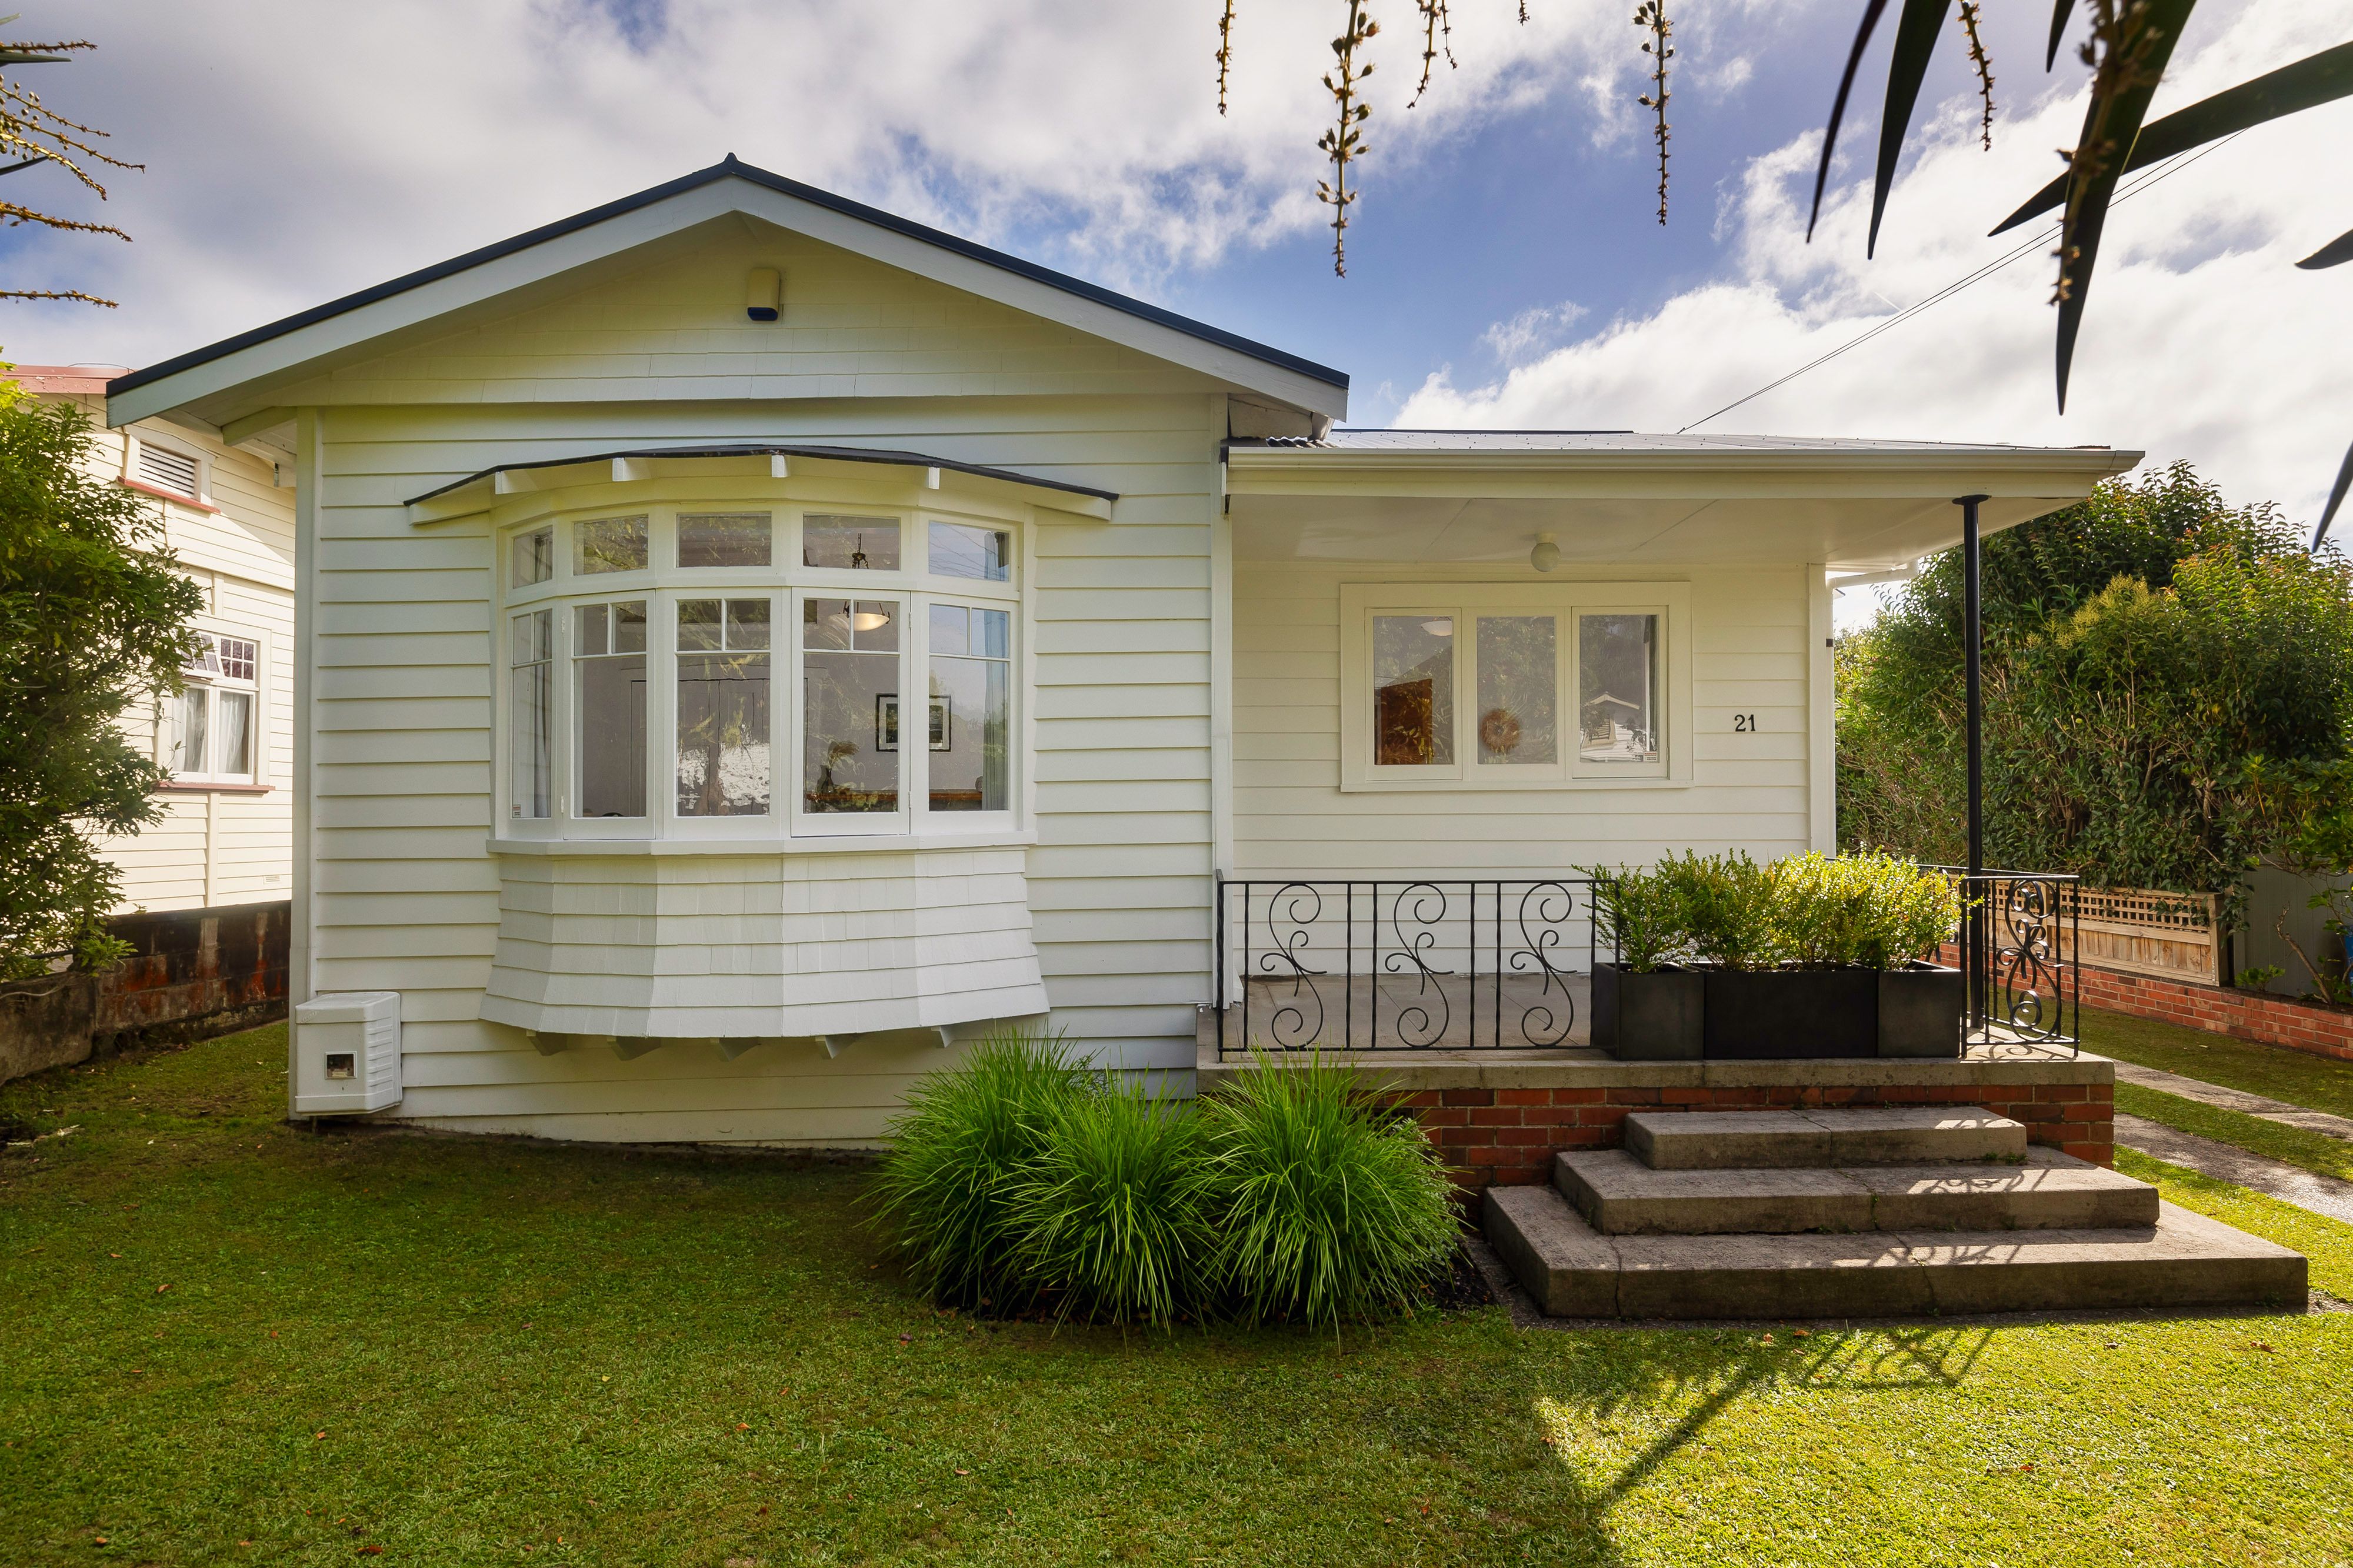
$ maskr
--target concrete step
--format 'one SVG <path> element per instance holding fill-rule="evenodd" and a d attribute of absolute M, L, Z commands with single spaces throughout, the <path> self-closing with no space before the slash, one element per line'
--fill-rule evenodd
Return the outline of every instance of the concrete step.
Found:
<path fill-rule="evenodd" d="M 1737 1112 L 1641 1111 L 1624 1119 L 1625 1149 L 1656 1170 L 1836 1169 L 1862 1164 L 1916 1164 L 2021 1159 L 2027 1150 L 2025 1125 L 1981 1108 L 1957 1108 L 1830 1109 Z"/>
<path fill-rule="evenodd" d="M 2021 1165 L 1986 1163 L 1854 1167 L 1846 1169 L 1654 1170 L 1622 1150 L 1563 1152 L 1555 1160 L 1555 1187 L 1603 1235 L 1692 1235 L 1921 1230 L 1975 1231 L 2147 1226 L 2157 1223 L 2159 1200 L 2155 1187 L 2052 1151 L 2035 1149 Z"/>
<path fill-rule="evenodd" d="M 1484 1228 L 1493 1246 L 1546 1313 L 1566 1317 L 1691 1320 L 1832 1318 L 2142 1308 L 2211 1309 L 2265 1306 L 2298 1312 L 2306 1305 L 2306 1263 L 2302 1256 L 2171 1205 L 2160 1205 L 2155 1225 L 2137 1227 L 2012 1232 L 1876 1232 L 1856 1235 L 1606 1236 L 1595 1231 L 1556 1191 L 1543 1186 L 1498 1186 L 1484 1194 Z"/>

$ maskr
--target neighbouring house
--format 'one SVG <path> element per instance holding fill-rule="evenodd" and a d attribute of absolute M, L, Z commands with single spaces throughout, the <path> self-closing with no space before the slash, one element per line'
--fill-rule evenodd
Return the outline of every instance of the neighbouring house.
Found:
<path fill-rule="evenodd" d="M 122 900 L 111 925 L 135 947 L 134 957 L 96 984 L 90 1025 L 100 1039 L 158 1029 L 199 1032 L 268 1017 L 285 1005 L 288 920 L 292 885 L 295 495 L 290 448 L 273 445 L 269 433 L 229 445 L 210 426 L 156 416 L 107 427 L 106 389 L 121 367 L 22 364 L 0 372 L 34 396 L 79 404 L 94 417 L 91 465 L 153 508 L 181 569 L 203 589 L 204 605 L 194 624 L 204 644 L 181 693 L 140 705 L 124 721 L 135 746 L 167 769 L 161 823 L 102 846 L 122 872 Z"/>
<path fill-rule="evenodd" d="M 1578 867 L 1735 847 L 1764 856 L 1832 847 L 1832 580 L 1896 569 L 1959 538 L 1964 495 L 1994 530 L 2064 506 L 2137 459 L 2110 449 L 1542 431 L 1347 430 L 1345 374 L 733 160 L 112 381 L 108 406 L 118 427 L 217 433 L 174 447 L 276 500 L 252 442 L 290 451 L 299 637 L 224 590 L 215 630 L 257 646 L 253 781 L 290 791 L 191 795 L 207 822 L 292 804 L 294 997 L 330 998 L 296 1028 L 294 1093 L 355 1067 L 305 1062 L 304 1037 L 369 1019 L 398 1050 L 383 1114 L 442 1127 L 572 1138 L 849 1145 L 878 1140 L 913 1080 L 1000 1020 L 1044 1020 L 1105 1065 L 1191 1078 L 1202 1018 L 1245 975 L 1264 982 L 1312 927 L 1366 952 L 1374 1044 L 1402 1022 L 1377 969 L 1430 984 L 1437 942 L 1469 952 L 1473 1029 L 1493 1028 L 1505 969 L 1548 985 L 1586 946 L 1581 910 L 1546 925 L 1546 891 Z M 1565 993 L 1539 1040 L 1571 1041 L 1582 1026 Z"/>

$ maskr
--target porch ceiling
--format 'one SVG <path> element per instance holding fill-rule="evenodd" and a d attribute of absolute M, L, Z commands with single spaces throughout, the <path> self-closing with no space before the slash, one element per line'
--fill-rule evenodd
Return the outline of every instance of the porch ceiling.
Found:
<path fill-rule="evenodd" d="M 1551 533 L 1567 563 L 1674 566 L 1816 563 L 1850 571 L 1899 566 L 1958 542 L 1961 520 L 1954 497 L 1989 495 L 1980 517 L 1989 533 L 2080 500 L 2099 480 L 2134 467 L 2141 454 L 2101 448 L 2052 449 L 1852 443 L 1660 444 L 1658 437 L 1584 437 L 1558 447 L 1467 445 L 1456 448 L 1287 445 L 1229 448 L 1227 480 L 1238 560 L 1350 560 L 1446 563 L 1523 563 L 1538 533 Z"/>

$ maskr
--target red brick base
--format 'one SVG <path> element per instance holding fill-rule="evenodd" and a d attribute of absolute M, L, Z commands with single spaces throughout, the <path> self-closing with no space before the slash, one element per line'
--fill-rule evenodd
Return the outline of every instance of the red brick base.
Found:
<path fill-rule="evenodd" d="M 2353 1012 L 2248 991 L 2198 985 L 2084 967 L 2080 998 L 2084 1005 L 2353 1062 Z"/>
<path fill-rule="evenodd" d="M 1452 1088 L 1402 1094 L 1398 1103 L 1412 1109 L 1467 1188 L 1549 1182 L 1552 1155 L 1562 1150 L 1620 1147 L 1624 1116 L 1635 1110 L 1754 1110 L 1781 1107 L 1968 1105 L 1983 1107 L 2026 1123 L 2031 1142 L 2105 1166 L 2114 1165 L 2113 1084 L 2056 1082 L 1961 1085 L 1549 1088 Z"/>

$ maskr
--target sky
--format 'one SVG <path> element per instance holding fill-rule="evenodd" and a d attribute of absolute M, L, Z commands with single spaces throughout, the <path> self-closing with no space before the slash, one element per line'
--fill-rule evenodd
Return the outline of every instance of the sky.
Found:
<path fill-rule="evenodd" d="M 1355 425 L 1666 430 L 2116 445 L 2195 462 L 2237 500 L 2272 500 L 2310 522 L 2353 430 L 2353 267 L 2301 273 L 2292 264 L 2353 225 L 2353 101 L 2260 128 L 2174 170 L 2115 209 L 2064 416 L 2054 406 L 2048 244 L 1767 395 L 1710 416 L 2033 239 L 1985 232 L 2053 173 L 2081 119 L 2082 67 L 2042 68 L 2045 5 L 1986 0 L 1998 105 L 1992 152 L 1978 149 L 1976 91 L 1955 28 L 1932 73 L 1873 259 L 1862 243 L 1887 37 L 1865 64 L 1819 231 L 1803 236 L 1820 134 L 1861 0 L 1705 0 L 1677 10 L 1669 222 L 1657 223 L 1656 167 L 1631 0 L 1451 0 L 1453 69 L 1440 58 L 1417 104 L 1421 30 L 1405 0 L 1373 0 L 1371 107 L 1345 279 L 1334 276 L 1316 142 L 1331 112 L 1319 81 L 1345 0 L 1238 0 L 1229 113 L 1217 112 L 1218 0 L 382 0 L 364 7 L 295 0 L 21 2 L 12 37 L 90 37 L 97 54 L 28 78 L 57 110 L 102 128 L 140 173 L 108 173 L 102 205 L 52 168 L 11 175 L 6 198 L 124 227 L 133 240 L 0 230 L 0 268 L 13 288 L 78 287 L 120 300 L 119 310 L 0 301 L 0 351 L 16 362 L 146 363 L 712 163 L 728 153 L 1097 280 L 1349 372 Z M 2342 0 L 2205 0 L 2179 47 L 2157 113 L 2345 39 Z"/>

